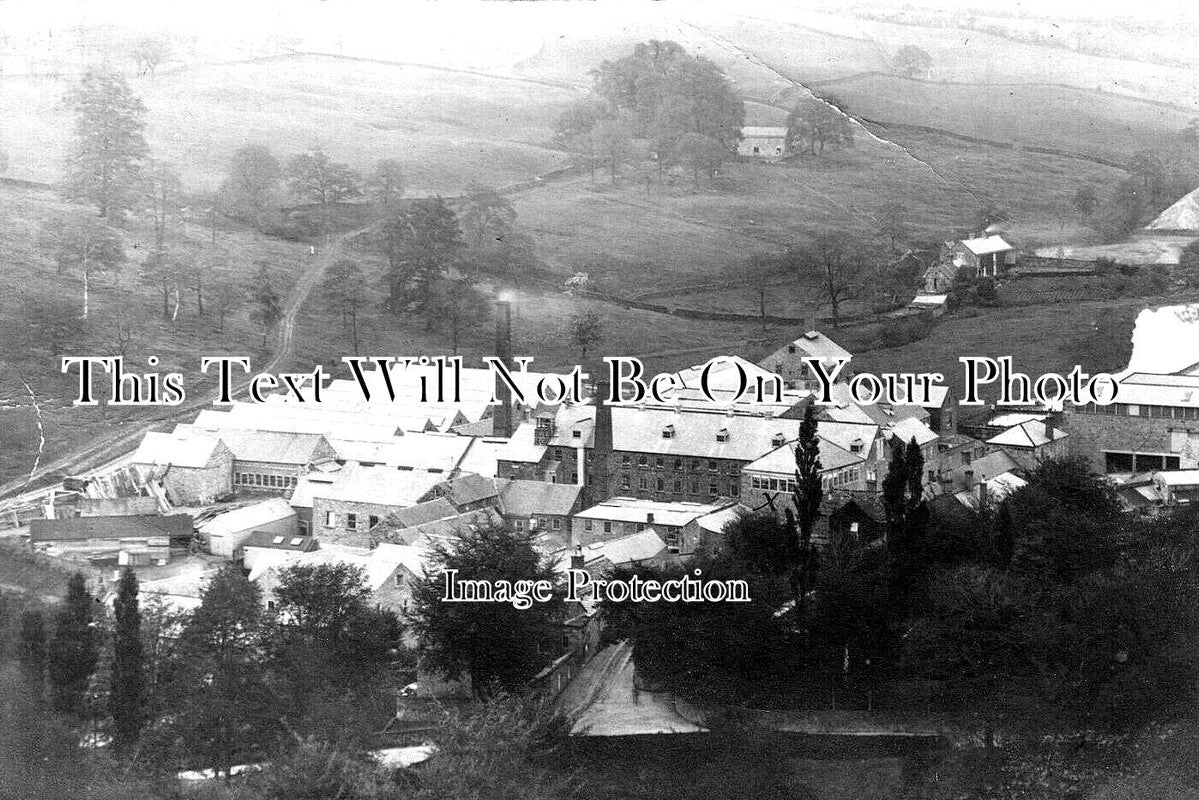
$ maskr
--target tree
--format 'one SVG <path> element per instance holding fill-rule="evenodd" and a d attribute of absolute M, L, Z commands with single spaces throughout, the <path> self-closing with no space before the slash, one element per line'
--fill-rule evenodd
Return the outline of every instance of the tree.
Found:
<path fill-rule="evenodd" d="M 787 150 L 799 152 L 806 148 L 810 155 L 823 155 L 827 147 L 850 147 L 853 142 L 853 130 L 850 117 L 846 111 L 846 106 L 838 97 L 831 95 L 816 96 L 798 103 L 789 114 L 786 122 L 787 132 Z"/>
<path fill-rule="evenodd" d="M 84 696 L 91 676 L 98 662 L 99 654 L 93 625 L 95 600 L 88 590 L 82 573 L 75 573 L 68 581 L 66 598 L 55 615 L 55 628 L 47 650 L 48 675 L 52 691 L 53 706 L 57 712 L 76 716 L 81 713 Z"/>
<path fill-rule="evenodd" d="M 268 335 L 273 332 L 283 317 L 283 310 L 281 300 L 271 284 L 265 264 L 261 264 L 252 300 L 254 305 L 249 318 L 262 329 L 263 333 L 261 347 L 265 348 Z"/>
<path fill-rule="evenodd" d="M 128 752 L 136 743 L 146 719 L 145 665 L 142 644 L 141 617 L 138 596 L 138 580 L 132 568 L 126 567 L 121 573 L 114 602 L 115 622 L 109 708 L 114 724 L 114 743 L 119 752 Z"/>
<path fill-rule="evenodd" d="M 246 293 L 245 289 L 229 280 L 221 280 L 213 285 L 209 292 L 210 304 L 217 316 L 217 331 L 223 331 L 227 317 L 244 303 Z"/>
<path fill-rule="evenodd" d="M 143 185 L 143 192 L 154 227 L 155 240 L 154 252 L 165 251 L 167 237 L 172 223 L 180 223 L 183 206 L 180 197 L 182 190 L 182 180 L 170 163 L 151 159 L 146 170 Z"/>
<path fill-rule="evenodd" d="M 700 174 L 705 174 L 710 181 L 714 178 L 721 165 L 728 157 L 729 153 L 719 141 L 703 134 L 688 132 L 677 138 L 672 145 L 673 160 L 691 171 L 694 184 L 698 187 Z"/>
<path fill-rule="evenodd" d="M 332 230 L 332 205 L 362 195 L 362 180 L 358 173 L 343 163 L 333 161 L 318 147 L 304 153 L 298 154 L 288 162 L 287 169 L 289 188 L 295 195 L 320 205 L 325 235 Z"/>
<path fill-rule="evenodd" d="M 797 265 L 809 273 L 815 274 L 823 292 L 831 307 L 834 328 L 839 326 L 841 304 L 857 296 L 861 288 L 861 279 L 867 268 L 866 256 L 846 234 L 821 234 L 798 254 Z"/>
<path fill-rule="evenodd" d="M 571 316 L 567 324 L 567 330 L 570 343 L 579 349 L 581 360 L 585 361 L 589 350 L 602 339 L 604 326 L 602 316 L 593 310 L 587 309 L 581 309 Z"/>
<path fill-rule="evenodd" d="M 181 633 L 172 684 L 173 724 L 188 751 L 200 764 L 227 775 L 236 761 L 257 759 L 274 740 L 277 730 L 277 704 L 266 680 L 266 635 L 259 588 L 248 581 L 238 566 L 229 563 L 214 576 L 203 593 L 200 604 Z"/>
<path fill-rule="evenodd" d="M 611 181 L 614 185 L 619 171 L 631 161 L 634 152 L 632 131 L 629 125 L 623 119 L 604 119 L 597 123 L 587 137 L 591 158 L 597 163 L 606 165 L 610 173 Z"/>
<path fill-rule="evenodd" d="M 394 159 L 383 159 L 376 162 L 367 180 L 366 191 L 371 200 L 385 211 L 390 211 L 400 202 L 403 197 L 405 186 L 404 172 L 401 163 Z"/>
<path fill-rule="evenodd" d="M 1166 167 L 1160 155 L 1153 151 L 1144 150 L 1134 154 L 1128 163 L 1127 170 L 1135 184 L 1150 203 L 1157 203 L 1165 188 L 1166 176 Z"/>
<path fill-rule="evenodd" d="M 591 94 L 572 103 L 554 122 L 554 139 L 559 145 L 563 145 L 589 133 L 600 120 L 611 116 L 611 110 L 605 101 Z"/>
<path fill-rule="evenodd" d="M 149 253 L 142 265 L 140 277 L 143 281 L 157 289 L 162 299 L 162 316 L 164 320 L 174 320 L 177 316 L 181 301 L 181 286 L 184 280 L 184 272 L 183 265 L 177 257 L 164 251 Z M 171 310 L 170 299 L 173 294 L 175 298 L 174 314 Z"/>
<path fill-rule="evenodd" d="M 47 664 L 47 633 L 44 613 L 38 607 L 22 612 L 20 619 L 19 645 L 18 660 L 23 673 L 31 688 L 35 698 L 39 699 L 43 696 Z"/>
<path fill-rule="evenodd" d="M 259 144 L 248 144 L 236 150 L 231 157 L 226 172 L 226 176 L 219 191 L 224 203 L 234 214 L 249 218 L 253 225 L 261 225 L 267 210 L 275 198 L 283 174 L 279 162 L 267 146 Z"/>
<path fill-rule="evenodd" d="M 533 544 L 533 532 L 516 531 L 504 526 L 486 527 L 464 533 L 450 545 L 436 545 L 430 568 L 414 590 L 415 609 L 412 624 L 426 666 L 451 679 L 469 673 L 473 691 L 483 697 L 498 689 L 509 692 L 519 691 L 548 661 L 539 649 L 561 610 L 561 597 L 556 595 L 550 602 L 534 602 L 529 609 L 516 609 L 512 603 L 445 603 L 447 571 L 456 570 L 456 580 L 510 581 L 555 579 L 551 565 L 543 561 Z"/>
<path fill-rule="evenodd" d="M 135 193 L 148 149 L 144 137 L 146 107 L 133 94 L 124 78 L 112 73 L 88 72 L 65 99 L 75 116 L 75 138 L 68 161 L 64 190 L 67 198 L 93 204 L 102 218 L 120 219 L 135 206 Z"/>
<path fill-rule="evenodd" d="M 1078 189 L 1073 197 L 1072 202 L 1077 211 L 1084 217 L 1090 217 L 1094 212 L 1098 205 L 1098 199 L 1095 188 L 1093 184 L 1086 184 Z"/>
<path fill-rule="evenodd" d="M 427 311 L 427 318 L 430 323 L 439 323 L 451 337 L 452 351 L 453 355 L 458 355 L 461 333 L 480 324 L 487 318 L 489 306 L 486 300 L 470 282 L 461 277 L 443 276 L 434 282 L 430 288 L 430 295 Z"/>
<path fill-rule="evenodd" d="M 349 336 L 355 354 L 358 353 L 360 341 L 359 317 L 366 300 L 366 295 L 362 270 L 355 261 L 348 259 L 341 259 L 332 264 L 324 283 L 323 297 L 332 309 L 340 316 L 342 331 Z"/>
<path fill-rule="evenodd" d="M 897 52 L 894 59 L 894 65 L 897 72 L 909 78 L 927 78 L 932 68 L 932 60 L 930 55 L 922 49 L 913 45 L 904 45 Z"/>
<path fill-rule="evenodd" d="M 883 504 L 886 517 L 890 580 L 890 599 L 896 614 L 902 616 L 923 593 L 924 570 L 927 559 L 927 521 L 928 513 L 923 491 L 924 469 L 923 456 L 914 438 L 906 445 L 897 437 L 893 437 L 888 470 L 883 482 Z"/>
<path fill-rule="evenodd" d="M 52 249 L 59 274 L 69 271 L 79 273 L 83 283 L 82 316 L 85 321 L 89 315 L 91 277 L 94 273 L 117 271 L 126 258 L 123 244 L 119 236 L 101 220 L 79 211 L 73 212 L 53 218 L 42 229 L 42 244 Z"/>
<path fill-rule="evenodd" d="M 787 509 L 788 524 L 795 528 L 797 538 L 790 578 L 797 610 L 802 614 L 807 596 L 816 572 L 816 548 L 812 541 L 813 528 L 820 514 L 820 506 L 823 498 L 822 467 L 819 456 L 819 441 L 814 404 L 808 404 L 805 410 L 795 450 L 796 476 L 796 486 L 793 496 L 793 509 Z"/>
<path fill-rule="evenodd" d="M 170 59 L 172 52 L 171 40 L 166 35 L 150 35 L 141 37 L 134 42 L 130 49 L 130 54 L 135 63 L 139 77 L 149 74 L 153 78 L 159 65 Z"/>
<path fill-rule="evenodd" d="M 686 133 L 694 133 L 713 138 L 731 153 L 740 137 L 740 130 L 744 123 L 744 105 L 721 70 L 709 59 L 690 55 L 681 45 L 672 41 L 651 40 L 634 46 L 633 54 L 614 61 L 604 61 L 596 71 L 594 91 L 615 113 L 624 112 L 629 116 L 636 136 L 648 136 L 653 129 L 655 138 L 669 140 Z M 597 119 L 588 129 L 599 127 Z"/>
<path fill-rule="evenodd" d="M 1097 227 L 1101 230 L 1105 238 L 1110 241 L 1118 241 L 1125 238 L 1140 227 L 1148 209 L 1150 192 L 1144 189 L 1140 181 L 1130 178 L 1116 186 L 1098 221 Z"/>
<path fill-rule="evenodd" d="M 272 660 L 286 677 L 291 689 L 290 715 L 297 719 L 306 705 L 316 694 L 334 688 L 359 688 L 375 677 L 390 661 L 402 638 L 402 627 L 393 613 L 372 608 L 365 575 L 360 568 L 344 564 L 300 565 L 282 568 L 274 594 L 277 617 L 271 648 Z"/>
<path fill-rule="evenodd" d="M 140 338 L 138 327 L 131 320 L 124 318 L 119 318 L 113 322 L 111 330 L 111 337 L 112 348 L 115 354 L 123 358 L 128 355 L 130 349 Z"/>
<path fill-rule="evenodd" d="M 908 239 L 912 232 L 906 207 L 899 203 L 888 203 L 882 210 L 880 216 L 879 232 L 888 237 L 890 250 L 895 251 L 899 243 Z"/>
<path fill-rule="evenodd" d="M 385 307 L 394 314 L 409 309 L 423 310 L 430 299 L 433 285 L 458 258 L 463 245 L 461 230 L 456 215 L 443 198 L 435 197 L 416 200 L 397 211 L 382 224 L 375 242 L 377 248 L 389 262 L 384 278 L 388 294 Z"/>
<path fill-rule="evenodd" d="M 467 244 L 475 248 L 479 248 L 500 242 L 509 235 L 515 222 L 517 214 L 510 201 L 494 189 L 472 182 L 467 188 L 465 196 L 458 202 L 456 213 Z"/>
<path fill-rule="evenodd" d="M 727 555 L 741 563 L 751 572 L 757 575 L 782 577 L 789 576 L 793 565 L 800 561 L 797 536 L 794 524 L 784 522 L 773 508 L 750 514 L 743 514 L 727 523 L 722 533 L 727 546 Z"/>
<path fill-rule="evenodd" d="M 757 296 L 762 329 L 765 333 L 767 326 L 767 307 L 766 300 L 767 294 L 771 292 L 780 270 L 781 266 L 779 259 L 772 255 L 763 253 L 757 253 L 750 256 L 743 274 L 743 278 L 747 286 L 752 287 Z"/>
<path fill-rule="evenodd" d="M 1199 284 L 1199 240 L 1191 242 L 1181 250 L 1176 273 L 1184 280 L 1188 287 L 1192 288 Z"/>

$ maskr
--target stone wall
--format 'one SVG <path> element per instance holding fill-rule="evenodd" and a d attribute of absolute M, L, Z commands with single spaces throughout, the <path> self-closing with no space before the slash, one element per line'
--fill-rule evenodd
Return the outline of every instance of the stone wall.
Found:
<path fill-rule="evenodd" d="M 1179 454 L 1181 469 L 1199 468 L 1195 453 L 1179 445 L 1179 438 L 1199 437 L 1199 421 L 1151 417 L 1086 413 L 1077 409 L 1069 418 L 1069 453 L 1087 460 L 1093 469 L 1101 473 L 1105 471 L 1104 451 L 1152 454 Z"/>

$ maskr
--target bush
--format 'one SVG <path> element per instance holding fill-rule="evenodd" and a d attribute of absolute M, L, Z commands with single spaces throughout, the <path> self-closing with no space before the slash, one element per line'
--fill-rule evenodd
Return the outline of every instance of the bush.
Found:
<path fill-rule="evenodd" d="M 879 346 L 883 348 L 899 347 L 924 338 L 930 334 L 935 324 L 931 319 L 921 316 L 914 316 L 901 318 L 884 323 L 878 333 Z"/>

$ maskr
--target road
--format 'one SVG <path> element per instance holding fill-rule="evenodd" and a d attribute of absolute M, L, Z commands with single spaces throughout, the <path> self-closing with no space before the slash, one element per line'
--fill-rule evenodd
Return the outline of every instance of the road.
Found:
<path fill-rule="evenodd" d="M 642 691 L 635 686 L 635 669 L 632 659 L 632 648 L 626 641 L 610 646 L 592 658 L 559 699 L 563 710 L 574 721 L 570 734 L 577 736 L 615 736 L 672 733 L 698 733 L 707 730 L 678 713 L 674 700 L 667 695 Z"/>
<path fill-rule="evenodd" d="M 140 418 L 126 427 L 100 436 L 85 446 L 65 456 L 43 464 L 29 477 L 0 485 L 0 498 L 18 495 L 28 486 L 38 484 L 53 474 L 82 474 L 107 464 L 117 455 L 133 449 L 146 432 L 163 423 L 190 418 L 204 408 L 210 407 L 217 394 L 215 389 L 196 400 Z M 277 372 L 291 358 L 294 348 L 294 335 L 299 312 L 310 295 L 319 285 L 329 266 L 341 256 L 348 240 L 367 231 L 369 226 L 339 235 L 333 239 L 312 258 L 289 294 L 277 329 L 271 358 L 255 371 Z M 249 377 L 235 386 L 235 394 L 244 394 L 249 384 Z M 35 497 L 45 493 L 49 487 L 43 486 L 25 494 Z"/>

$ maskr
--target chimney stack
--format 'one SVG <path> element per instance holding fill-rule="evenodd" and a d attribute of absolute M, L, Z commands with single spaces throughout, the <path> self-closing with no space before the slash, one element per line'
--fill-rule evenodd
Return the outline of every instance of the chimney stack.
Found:
<path fill-rule="evenodd" d="M 584 502 L 586 508 L 604 501 L 611 497 L 611 461 L 613 449 L 613 424 L 611 407 L 606 401 L 609 390 L 609 383 L 603 373 L 596 371 L 598 378 L 595 384 L 595 393 L 593 399 L 596 409 L 593 439 L 593 467 L 584 490 Z"/>
<path fill-rule="evenodd" d="M 654 521 L 654 514 L 651 512 L 647 512 L 646 519 L 647 525 L 653 525 Z"/>
<path fill-rule="evenodd" d="M 496 300 L 496 330 L 495 355 L 510 371 L 513 367 L 511 347 L 511 303 L 506 300 Z M 493 435 L 497 437 L 510 438 L 513 434 L 513 415 L 511 391 L 505 382 L 497 374 L 495 398 L 499 401 L 493 415 Z"/>

